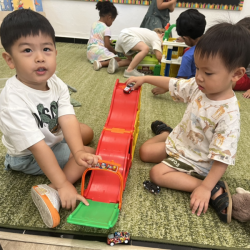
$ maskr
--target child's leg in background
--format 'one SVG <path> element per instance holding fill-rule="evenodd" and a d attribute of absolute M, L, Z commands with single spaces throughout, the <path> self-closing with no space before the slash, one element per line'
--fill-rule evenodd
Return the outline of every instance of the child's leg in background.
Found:
<path fill-rule="evenodd" d="M 122 59 L 118 57 L 112 58 L 109 63 L 107 70 L 108 73 L 111 74 L 115 73 L 116 70 L 120 67 L 127 66 L 131 63 L 132 59 L 132 56 L 127 56 L 126 55 L 127 59 Z"/>
<path fill-rule="evenodd" d="M 102 67 L 108 67 L 109 61 L 111 60 L 108 60 L 104 61 L 99 61 L 99 63 L 100 63 Z"/>
<path fill-rule="evenodd" d="M 149 52 L 149 48 L 144 42 L 140 42 L 138 43 L 130 50 L 134 51 L 138 51 L 138 52 L 134 57 L 132 61 L 128 67 L 127 70 L 129 72 L 135 69 L 138 65 L 144 58 Z"/>
<path fill-rule="evenodd" d="M 110 60 L 101 61 L 95 60 L 93 63 L 93 69 L 97 71 L 98 70 L 102 68 L 103 67 L 108 67 L 108 65 L 110 61 Z"/>
<path fill-rule="evenodd" d="M 248 78 L 247 74 L 244 74 L 244 75 L 240 80 L 236 82 L 236 84 L 233 88 L 234 91 L 248 91 L 246 90 L 250 89 L 250 78 Z"/>
<path fill-rule="evenodd" d="M 117 62 L 119 67 L 127 66 L 131 63 L 132 59 L 132 56 L 127 56 L 127 59 L 122 59 L 118 57 L 114 57 L 114 58 Z M 99 62 L 101 65 L 101 67 L 108 67 L 111 59 L 109 60 L 103 61 L 99 61 Z"/>
<path fill-rule="evenodd" d="M 118 66 L 121 67 L 127 66 L 131 63 L 132 59 L 132 56 L 127 56 L 126 54 L 127 59 L 122 59 L 118 57 L 115 58 L 118 63 Z"/>

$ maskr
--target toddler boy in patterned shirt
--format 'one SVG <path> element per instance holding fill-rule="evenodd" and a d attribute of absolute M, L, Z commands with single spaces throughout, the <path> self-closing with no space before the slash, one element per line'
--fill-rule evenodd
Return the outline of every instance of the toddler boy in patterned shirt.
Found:
<path fill-rule="evenodd" d="M 188 80 L 154 76 L 134 77 L 128 79 L 126 83 L 135 82 L 134 90 L 146 82 L 169 91 L 174 101 L 180 101 L 188 104 L 182 120 L 173 130 L 166 124 L 160 121 L 153 122 L 151 127 L 156 136 L 145 142 L 140 149 L 140 156 L 143 161 L 157 163 L 150 171 L 150 179 L 159 186 L 184 191 L 191 193 L 190 207 L 193 213 L 201 214 L 206 212 L 210 203 L 222 221 L 227 223 L 231 222 L 232 204 L 232 199 L 226 182 L 220 180 L 229 165 L 234 165 L 240 133 L 240 114 L 237 99 L 232 89 L 232 85 L 236 83 L 245 73 L 245 69 L 250 62 L 249 31 L 244 27 L 227 23 L 220 23 L 210 28 L 197 44 L 194 54 L 196 69 L 195 77 Z"/>

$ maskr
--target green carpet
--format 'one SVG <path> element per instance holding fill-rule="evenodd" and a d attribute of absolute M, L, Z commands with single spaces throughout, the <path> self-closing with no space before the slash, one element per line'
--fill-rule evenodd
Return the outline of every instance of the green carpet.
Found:
<path fill-rule="evenodd" d="M 144 190 L 142 182 L 149 177 L 149 171 L 153 164 L 146 164 L 139 160 L 138 150 L 144 141 L 153 136 L 150 127 L 151 122 L 157 119 L 167 121 L 169 125 L 174 126 L 180 121 L 187 105 L 174 103 L 168 94 L 156 97 L 151 94 L 152 86 L 145 84 L 142 91 L 140 122 L 140 129 L 134 158 L 123 197 L 123 204 L 118 221 L 112 230 L 105 230 L 68 224 L 66 220 L 71 211 L 60 209 L 61 223 L 56 229 L 47 229 L 43 223 L 37 210 L 31 199 L 30 190 L 33 185 L 49 182 L 45 176 L 34 177 L 20 173 L 4 171 L 3 161 L 6 150 L 0 143 L 0 160 L 1 164 L 0 173 L 0 227 L 6 227 L 75 234 L 106 235 L 110 232 L 125 230 L 131 233 L 132 239 L 139 240 L 219 249 L 250 249 L 250 223 L 240 223 L 234 220 L 228 225 L 221 222 L 211 207 L 206 214 L 199 217 L 192 215 L 189 208 L 190 194 L 171 190 L 163 189 L 157 197 Z M 67 84 L 77 89 L 77 93 L 72 93 L 72 97 L 83 105 L 74 109 L 79 121 L 87 124 L 92 127 L 95 133 L 95 139 L 90 146 L 96 147 L 108 114 L 115 81 L 118 77 L 124 83 L 123 68 L 113 75 L 108 74 L 105 67 L 99 71 L 94 71 L 91 64 L 86 60 L 86 45 L 58 43 L 57 69 L 59 77 Z M 241 117 L 241 136 L 239 144 L 236 165 L 229 167 L 224 179 L 228 182 L 232 195 L 238 186 L 250 191 L 250 174 L 248 160 L 250 150 L 249 115 L 249 100 L 242 98 L 240 91 L 237 95 L 240 101 Z M 12 77 L 13 73 L 1 58 L 0 63 L 0 78 Z M 80 180 L 76 185 L 80 191 Z"/>

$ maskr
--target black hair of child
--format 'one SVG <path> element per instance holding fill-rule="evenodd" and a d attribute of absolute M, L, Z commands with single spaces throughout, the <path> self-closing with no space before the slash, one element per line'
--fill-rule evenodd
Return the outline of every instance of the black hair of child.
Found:
<path fill-rule="evenodd" d="M 194 55 L 200 58 L 206 58 L 219 56 L 222 61 L 229 72 L 230 72 L 239 67 L 243 67 L 247 68 L 250 62 L 250 48 L 249 44 L 250 38 L 250 33 L 248 29 L 243 26 L 238 24 L 224 23 L 219 23 L 209 28 L 205 34 L 201 38 L 198 42 L 195 49 Z"/>
<path fill-rule="evenodd" d="M 195 40 L 195 39 L 200 37 L 204 34 L 206 23 L 205 16 L 197 10 L 195 9 L 188 9 L 180 14 L 176 21 L 176 30 L 178 35 L 182 37 L 185 36 L 189 37 Z"/>
<path fill-rule="evenodd" d="M 238 25 L 241 25 L 248 29 L 250 32 L 250 17 L 246 17 L 237 22 Z"/>
<path fill-rule="evenodd" d="M 55 44 L 55 32 L 52 26 L 48 20 L 42 15 L 37 12 L 33 11 L 29 9 L 21 9 L 12 12 L 5 17 L 2 22 L 0 30 L 1 42 L 6 52 L 11 53 L 11 48 L 18 39 L 22 37 L 26 37 L 31 35 L 34 36 L 38 36 L 40 33 L 50 36 Z"/>
<path fill-rule="evenodd" d="M 98 3 L 96 5 L 96 9 L 100 10 L 99 11 L 99 16 L 102 17 L 107 16 L 105 15 L 110 15 L 113 17 L 111 18 L 116 18 L 116 17 L 118 14 L 116 7 L 109 1 L 98 1 Z"/>

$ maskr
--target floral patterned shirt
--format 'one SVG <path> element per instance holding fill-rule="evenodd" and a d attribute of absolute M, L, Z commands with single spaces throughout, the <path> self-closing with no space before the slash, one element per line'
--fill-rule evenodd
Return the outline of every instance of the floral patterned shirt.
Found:
<path fill-rule="evenodd" d="M 166 151 L 168 155 L 174 157 L 187 164 L 193 167 L 198 174 L 206 176 L 211 168 L 214 160 L 222 162 L 229 165 L 234 165 L 238 142 L 240 134 L 240 115 L 238 102 L 236 96 L 226 100 L 216 101 L 208 99 L 204 93 L 200 91 L 194 77 L 188 80 L 184 79 L 173 79 L 170 80 L 169 87 L 169 92 L 174 101 L 178 101 L 188 103 L 187 108 L 180 123 L 175 127 L 166 140 Z"/>

